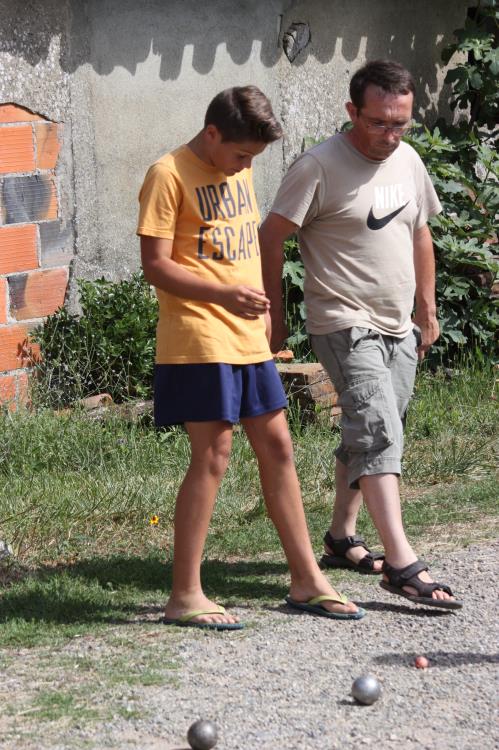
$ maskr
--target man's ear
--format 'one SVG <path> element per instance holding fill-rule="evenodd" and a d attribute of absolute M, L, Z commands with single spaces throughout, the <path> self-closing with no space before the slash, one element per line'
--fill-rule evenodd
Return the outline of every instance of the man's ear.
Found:
<path fill-rule="evenodd" d="M 352 122 L 353 122 L 357 119 L 358 113 L 357 109 L 355 106 L 352 102 L 347 102 L 345 106 L 348 114 Z"/>

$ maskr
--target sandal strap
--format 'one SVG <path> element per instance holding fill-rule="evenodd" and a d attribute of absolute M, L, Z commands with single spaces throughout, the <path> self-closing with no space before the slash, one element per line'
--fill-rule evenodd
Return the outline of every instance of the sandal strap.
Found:
<path fill-rule="evenodd" d="M 417 576 L 421 572 L 428 569 L 429 566 L 422 560 L 417 560 L 405 567 L 401 568 L 395 568 L 384 560 L 382 568 L 382 572 L 386 574 L 390 580 L 390 582 L 397 586 L 406 585 L 409 580 Z"/>
<path fill-rule="evenodd" d="M 342 556 L 350 549 L 354 547 L 363 547 L 366 551 L 370 553 L 370 551 L 364 539 L 360 536 L 350 536 L 340 539 L 334 539 L 328 530 L 324 536 L 324 543 L 336 554 Z"/>
<path fill-rule="evenodd" d="M 330 602 L 342 604 L 348 604 L 348 599 L 346 595 L 338 591 L 339 598 L 329 595 L 320 595 L 308 600 L 307 604 L 314 606 L 323 602 L 329 601 Z"/>
<path fill-rule="evenodd" d="M 203 609 L 191 611 L 177 618 L 179 622 L 188 622 L 193 619 L 200 616 L 205 615 L 221 614 L 225 614 L 225 607 L 219 606 L 214 609 L 207 610 Z"/>
<path fill-rule="evenodd" d="M 331 550 L 333 555 L 347 559 L 346 553 L 351 549 L 355 547 L 361 547 L 366 551 L 366 555 L 357 562 L 357 568 L 368 571 L 374 571 L 374 561 L 384 559 L 383 553 L 374 553 L 370 551 L 363 537 L 356 535 L 340 539 L 334 539 L 328 530 L 324 536 L 324 542 Z"/>
<path fill-rule="evenodd" d="M 422 560 L 417 561 L 401 569 L 396 569 L 384 561 L 382 568 L 382 572 L 388 576 L 390 584 L 398 588 L 409 585 L 416 589 L 418 596 L 427 597 L 431 597 L 434 590 L 441 590 L 453 597 L 453 594 L 449 586 L 436 582 L 424 582 L 417 576 L 421 572 L 427 570 L 429 566 Z"/>

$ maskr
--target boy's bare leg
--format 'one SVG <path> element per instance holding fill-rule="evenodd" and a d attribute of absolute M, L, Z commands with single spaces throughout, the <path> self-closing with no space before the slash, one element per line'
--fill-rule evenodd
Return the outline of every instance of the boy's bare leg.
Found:
<path fill-rule="evenodd" d="M 304 512 L 299 483 L 295 468 L 292 443 L 284 412 L 280 410 L 256 417 L 241 420 L 258 461 L 262 488 L 269 515 L 277 530 L 286 555 L 291 575 L 290 596 L 297 601 L 304 602 L 316 596 L 325 594 L 337 597 L 339 593 L 334 590 L 319 568 L 312 549 Z M 344 605 L 330 602 L 323 602 L 322 606 L 332 612 L 353 613 L 358 609 L 352 601 Z"/>
<path fill-rule="evenodd" d="M 402 568 L 416 561 L 417 556 L 406 537 L 403 526 L 402 519 L 398 477 L 393 474 L 379 474 L 360 477 L 359 482 L 367 507 L 384 546 L 386 561 L 395 568 Z M 441 590 L 437 590 L 432 593 L 434 599 L 453 599 L 447 593 Z M 432 582 L 433 580 L 426 570 L 419 573 L 420 579 L 425 582 Z M 417 591 L 411 586 L 402 587 L 411 594 L 417 595 Z"/>
<path fill-rule="evenodd" d="M 191 457 L 190 464 L 177 496 L 175 515 L 175 523 L 173 573 L 173 581 L 171 593 L 165 609 L 166 618 L 176 619 L 190 611 L 216 609 L 217 605 L 206 597 L 202 589 L 200 571 L 203 550 L 218 490 L 228 464 L 232 442 L 232 427 L 228 422 L 213 421 L 185 423 L 191 445 Z M 198 616 L 193 622 L 237 622 L 239 618 L 226 614 Z"/>
<path fill-rule="evenodd" d="M 346 537 L 355 535 L 357 518 L 362 502 L 362 492 L 358 490 L 353 490 L 349 487 L 347 479 L 347 467 L 340 460 L 336 459 L 335 475 L 336 479 L 336 491 L 331 525 L 329 530 L 333 539 L 342 539 Z M 367 553 L 363 547 L 353 547 L 346 552 L 346 557 L 357 564 Z M 374 563 L 374 570 L 381 571 L 382 561 L 377 559 Z M 327 553 L 331 554 L 332 550 L 328 546 L 324 545 Z"/>

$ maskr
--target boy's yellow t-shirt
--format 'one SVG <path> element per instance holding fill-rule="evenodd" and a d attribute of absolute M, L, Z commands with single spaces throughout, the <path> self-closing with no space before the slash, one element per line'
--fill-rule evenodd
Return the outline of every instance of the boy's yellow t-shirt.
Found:
<path fill-rule="evenodd" d="M 199 159 L 186 145 L 164 156 L 149 168 L 139 195 L 140 208 L 137 234 L 173 240 L 172 259 L 200 278 L 229 285 L 245 285 L 263 290 L 258 234 L 259 214 L 253 187 L 251 169 L 245 169 L 233 176 L 227 176 Z M 211 363 L 244 364 L 263 362 L 272 358 L 265 333 L 265 323 L 262 315 L 255 320 L 246 320 L 215 304 L 185 299 L 157 289 L 159 304 L 156 349 L 156 363 L 163 364 Z"/>

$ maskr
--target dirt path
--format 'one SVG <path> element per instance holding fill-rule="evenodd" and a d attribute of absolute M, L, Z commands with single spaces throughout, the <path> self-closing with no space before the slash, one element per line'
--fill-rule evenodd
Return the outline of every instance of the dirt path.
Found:
<path fill-rule="evenodd" d="M 186 730 L 199 716 L 214 720 L 221 730 L 217 750 L 318 750 L 352 750 L 371 746 L 384 750 L 474 750 L 493 747 L 498 740 L 494 684 L 497 667 L 497 615 L 493 581 L 498 579 L 499 542 L 449 553 L 445 559 L 432 556 L 432 571 L 454 587 L 466 605 L 458 615 L 414 606 L 381 590 L 375 579 L 345 572 L 334 582 L 368 610 L 368 616 L 358 623 L 336 622 L 290 612 L 278 602 L 258 611 L 238 610 L 249 625 L 241 633 L 208 634 L 193 630 L 168 629 L 160 625 L 160 608 L 142 613 L 133 623 L 111 627 L 103 637 L 76 637 L 59 649 L 33 649 L 0 653 L 1 682 L 0 743 L 2 750 L 73 750 L 80 748 L 135 750 L 179 750 L 187 747 Z M 353 678 L 367 672 L 375 675 L 382 685 L 382 698 L 370 708 L 355 705 L 349 694 Z M 425 654 L 432 664 L 428 670 L 416 670 L 412 664 L 416 654 Z"/>

